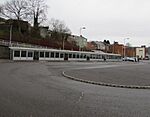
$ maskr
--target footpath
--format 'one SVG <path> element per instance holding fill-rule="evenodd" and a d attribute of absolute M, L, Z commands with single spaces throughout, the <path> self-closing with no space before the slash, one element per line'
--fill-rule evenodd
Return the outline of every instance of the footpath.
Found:
<path fill-rule="evenodd" d="M 12 60 L 6 59 L 0 59 L 0 63 L 5 63 L 12 62 Z"/>

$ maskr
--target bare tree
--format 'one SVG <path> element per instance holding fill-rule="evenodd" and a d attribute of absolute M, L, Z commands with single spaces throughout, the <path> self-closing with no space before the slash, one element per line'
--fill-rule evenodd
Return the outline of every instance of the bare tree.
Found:
<path fill-rule="evenodd" d="M 50 22 L 50 27 L 52 31 L 62 33 L 66 33 L 70 34 L 71 33 L 70 29 L 66 26 L 64 22 L 57 19 L 53 19 L 53 17 Z"/>
<path fill-rule="evenodd" d="M 0 15 L 2 12 L 2 6 L 0 4 Z"/>
<path fill-rule="evenodd" d="M 45 0 L 27 0 L 28 4 L 28 12 L 26 14 L 28 18 L 28 20 L 30 20 L 33 24 L 34 28 L 38 28 L 39 24 L 43 22 L 45 19 L 46 21 L 46 14 L 48 6 L 46 5 Z"/>
<path fill-rule="evenodd" d="M 13 1 L 8 1 L 2 5 L 0 7 L 0 14 L 2 17 L 6 17 L 7 18 L 20 20 L 24 18 L 27 11 L 27 2 L 24 0 L 11 0 Z"/>
<path fill-rule="evenodd" d="M 126 43 L 127 48 L 128 47 L 132 47 L 133 46 L 129 43 Z"/>
<path fill-rule="evenodd" d="M 12 1 L 8 1 L 2 5 L 0 5 L 0 15 L 7 18 L 21 20 L 25 19 L 29 21 L 33 21 L 32 22 L 34 26 L 34 27 L 38 27 L 40 23 L 42 23 L 45 19 L 46 21 L 46 14 L 45 14 L 47 10 L 48 6 L 46 5 L 45 0 L 10 0 Z"/>
<path fill-rule="evenodd" d="M 8 1 L 2 5 L 0 5 L 0 16 L 6 18 L 12 19 L 16 19 L 18 23 L 18 29 L 20 35 L 21 33 L 21 25 L 19 21 L 24 19 L 26 15 L 25 15 L 27 11 L 27 2 L 24 0 L 10 0 L 12 1 Z M 8 23 L 10 23 L 11 26 L 13 22 L 12 21 Z"/>
<path fill-rule="evenodd" d="M 53 38 L 57 40 L 62 42 L 62 43 L 61 46 L 62 44 L 62 49 L 64 49 L 65 41 L 67 41 L 69 35 L 71 35 L 71 30 L 66 26 L 64 22 L 57 19 L 51 19 L 50 24 L 50 28 L 52 32 L 52 38 Z"/>

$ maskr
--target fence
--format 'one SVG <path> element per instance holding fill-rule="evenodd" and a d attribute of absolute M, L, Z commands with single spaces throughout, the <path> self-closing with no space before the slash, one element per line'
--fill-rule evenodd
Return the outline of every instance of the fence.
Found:
<path fill-rule="evenodd" d="M 18 47 L 22 47 L 35 48 L 48 48 L 48 47 L 36 45 L 23 43 L 17 42 L 12 41 L 10 46 L 10 42 L 9 41 L 0 39 L 0 45 L 9 46 Z"/>

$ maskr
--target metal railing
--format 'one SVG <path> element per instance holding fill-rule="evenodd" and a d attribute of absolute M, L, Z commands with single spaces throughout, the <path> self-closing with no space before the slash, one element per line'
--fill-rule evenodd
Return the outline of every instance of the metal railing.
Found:
<path fill-rule="evenodd" d="M 10 46 L 10 42 L 9 41 L 0 39 L 0 45 L 8 46 L 17 47 L 21 47 L 34 48 L 47 48 L 49 47 L 37 45 L 29 44 L 25 43 L 17 42 L 12 41 Z"/>
<path fill-rule="evenodd" d="M 9 46 L 9 42 L 4 40 L 1 40 L 0 38 L 0 45 Z"/>

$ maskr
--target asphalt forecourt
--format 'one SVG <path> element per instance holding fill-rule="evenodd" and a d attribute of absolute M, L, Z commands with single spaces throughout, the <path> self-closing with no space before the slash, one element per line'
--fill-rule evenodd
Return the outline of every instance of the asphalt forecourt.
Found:
<path fill-rule="evenodd" d="M 92 67 L 87 69 L 81 68 L 83 69 L 75 69 L 64 71 L 63 70 L 62 75 L 68 78 L 73 80 L 87 83 L 97 85 L 108 86 L 113 87 L 126 88 L 143 89 L 150 89 L 150 73 L 149 71 L 150 67 L 149 63 L 144 63 L 146 64 L 139 64 L 120 66 L 109 66 L 102 68 L 104 67 L 98 68 L 92 68 Z"/>

